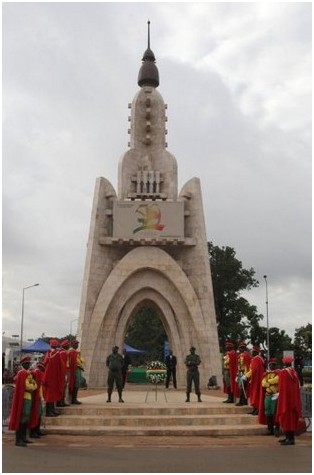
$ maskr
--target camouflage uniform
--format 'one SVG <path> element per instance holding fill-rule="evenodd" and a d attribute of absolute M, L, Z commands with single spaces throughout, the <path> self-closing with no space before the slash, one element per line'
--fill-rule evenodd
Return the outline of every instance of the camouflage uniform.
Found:
<path fill-rule="evenodd" d="M 201 362 L 200 357 L 195 352 L 195 348 L 191 346 L 190 350 L 190 354 L 186 356 L 185 363 L 187 367 L 187 388 L 186 392 L 187 396 L 186 402 L 190 402 L 190 395 L 192 388 L 192 384 L 194 381 L 195 392 L 198 398 L 198 402 L 201 402 L 200 384 L 199 377 L 199 372 L 198 367 Z"/>
<path fill-rule="evenodd" d="M 119 354 L 118 351 L 119 348 L 116 346 L 112 348 L 112 353 L 107 357 L 106 364 L 109 370 L 107 383 L 108 385 L 108 397 L 107 402 L 111 402 L 111 395 L 113 391 L 114 383 L 116 383 L 116 385 L 119 397 L 119 402 L 124 402 L 122 398 L 123 382 L 122 370 L 124 362 L 122 355 Z"/>

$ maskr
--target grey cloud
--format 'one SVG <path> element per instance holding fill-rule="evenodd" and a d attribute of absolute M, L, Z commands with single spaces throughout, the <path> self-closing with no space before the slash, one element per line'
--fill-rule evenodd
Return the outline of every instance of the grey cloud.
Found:
<path fill-rule="evenodd" d="M 221 55 L 219 63 L 202 61 L 202 57 L 211 58 L 226 32 L 226 23 L 230 25 L 229 34 L 247 33 L 248 17 L 260 29 L 268 18 L 283 15 L 272 35 L 252 44 L 246 39 L 245 55 L 230 35 L 230 53 L 241 57 L 240 72 L 250 68 L 249 59 L 254 52 L 262 72 L 267 47 L 270 65 L 276 65 L 276 42 L 281 46 L 286 37 L 293 52 L 309 53 L 307 6 L 276 5 L 277 13 L 268 14 L 267 7 L 236 4 L 118 4 L 98 3 L 50 4 L 4 4 L 3 13 L 3 212 L 4 330 L 11 328 L 14 334 L 19 324 L 22 288 L 37 281 L 42 285 L 27 292 L 27 331 L 29 337 L 45 332 L 61 336 L 69 331 L 70 320 L 77 318 L 95 179 L 104 175 L 116 188 L 118 159 L 127 148 L 128 107 L 137 90 L 137 76 L 146 43 L 146 20 L 152 19 L 152 48 L 156 56 L 161 82 L 159 90 L 168 105 L 168 147 L 178 160 L 180 187 L 194 175 L 201 178 L 208 239 L 220 246 L 233 246 L 246 267 L 254 267 L 260 281 L 265 273 L 269 275 L 276 298 L 273 302 L 274 317 L 292 332 L 296 321 L 306 323 L 311 313 L 311 178 L 311 147 L 309 137 L 310 114 L 305 103 L 296 102 L 302 91 L 296 89 L 286 109 L 278 107 L 273 82 L 267 83 L 259 96 L 251 89 L 258 71 L 250 70 L 249 78 L 237 77 Z M 285 87 L 285 57 L 272 74 L 279 86 Z M 263 286 L 250 294 L 253 303 L 258 302 L 260 312 L 264 313 Z M 310 88 L 304 68 L 294 73 L 302 85 Z M 199 31 L 191 43 L 185 41 L 187 25 L 191 33 Z M 243 107 L 243 100 L 252 100 L 250 112 Z M 280 119 L 285 113 L 287 128 Z"/>

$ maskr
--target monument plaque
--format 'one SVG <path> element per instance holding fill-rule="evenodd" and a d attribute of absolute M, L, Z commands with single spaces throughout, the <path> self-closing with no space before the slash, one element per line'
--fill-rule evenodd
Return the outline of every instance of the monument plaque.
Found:
<path fill-rule="evenodd" d="M 134 202 L 116 201 L 113 207 L 113 237 L 121 238 L 156 237 L 163 237 L 184 238 L 184 203 L 181 201 L 172 202 L 154 201 L 146 201 L 144 202 L 138 201 Z"/>

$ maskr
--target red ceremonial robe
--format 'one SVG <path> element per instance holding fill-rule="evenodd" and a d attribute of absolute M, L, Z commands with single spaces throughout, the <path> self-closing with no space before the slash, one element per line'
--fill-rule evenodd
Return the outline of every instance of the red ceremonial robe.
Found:
<path fill-rule="evenodd" d="M 63 395 L 64 383 L 62 380 L 62 365 L 59 353 L 59 351 L 53 348 L 45 358 L 45 362 L 46 366 L 43 380 L 44 398 L 46 402 L 57 402 L 61 400 Z"/>
<path fill-rule="evenodd" d="M 277 406 L 277 416 L 280 426 L 284 432 L 291 431 L 295 432 L 299 419 L 301 416 L 301 404 L 299 378 L 296 372 L 291 366 L 280 371 L 279 380 L 279 394 Z"/>
<path fill-rule="evenodd" d="M 75 387 L 75 383 L 77 364 L 77 355 L 78 351 L 76 349 L 72 348 L 71 348 L 68 353 L 69 363 L 69 382 L 68 384 L 69 390 L 71 393 L 74 387 Z"/>
<path fill-rule="evenodd" d="M 261 387 L 261 383 L 265 369 L 264 364 L 264 360 L 260 355 L 256 355 L 251 359 L 250 366 L 252 372 L 249 385 L 250 403 L 254 408 L 258 408 L 260 399 Z"/>
<path fill-rule="evenodd" d="M 67 350 L 63 349 L 61 349 L 59 353 L 60 354 L 61 366 L 61 380 L 63 380 L 63 396 L 64 394 L 66 379 L 67 368 L 68 354 Z"/>
<path fill-rule="evenodd" d="M 26 379 L 30 373 L 29 371 L 23 369 L 18 371 L 18 372 L 14 379 L 15 386 L 12 404 L 10 415 L 9 426 L 9 430 L 17 430 L 19 429 L 24 403 L 24 399 L 25 385 Z"/>
<path fill-rule="evenodd" d="M 265 413 L 265 404 L 266 388 L 265 388 L 261 386 L 261 390 L 260 395 L 258 410 L 258 422 L 263 425 L 267 425 L 267 421 Z M 267 374 L 268 373 L 274 373 L 279 374 L 281 370 L 270 370 L 263 373 L 261 381 Z M 277 423 L 277 417 L 275 413 L 274 418 L 274 422 Z"/>
<path fill-rule="evenodd" d="M 228 352 L 229 358 L 229 364 L 230 382 L 232 394 L 236 393 L 235 392 L 235 386 L 237 386 L 236 380 L 237 370 L 237 355 L 236 350 L 232 350 Z"/>
<path fill-rule="evenodd" d="M 39 369 L 37 368 L 33 370 L 32 369 L 31 373 L 37 385 L 37 389 L 32 393 L 32 403 L 30 419 L 29 427 L 32 429 L 38 426 L 40 417 L 41 392 L 42 381 L 44 376 L 44 373 Z"/>

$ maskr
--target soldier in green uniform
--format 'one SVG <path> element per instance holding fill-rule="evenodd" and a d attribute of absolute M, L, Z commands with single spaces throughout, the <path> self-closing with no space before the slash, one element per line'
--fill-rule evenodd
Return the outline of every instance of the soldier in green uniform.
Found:
<path fill-rule="evenodd" d="M 186 356 L 185 362 L 187 369 L 187 393 L 186 391 L 187 397 L 186 402 L 190 402 L 190 395 L 192 388 L 192 384 L 194 381 L 195 392 L 198 398 L 198 402 L 202 402 L 201 399 L 199 373 L 198 367 L 201 362 L 199 355 L 195 354 L 196 349 L 192 346 L 190 349 L 190 354 Z"/>
<path fill-rule="evenodd" d="M 119 347 L 115 345 L 112 349 L 112 353 L 107 357 L 106 364 L 109 370 L 107 383 L 108 385 L 108 397 L 107 402 L 111 402 L 111 396 L 113 391 L 114 383 L 116 383 L 116 385 L 119 397 L 119 402 L 122 403 L 124 402 L 122 398 L 123 382 L 122 370 L 124 362 L 123 357 L 118 353 Z"/>

